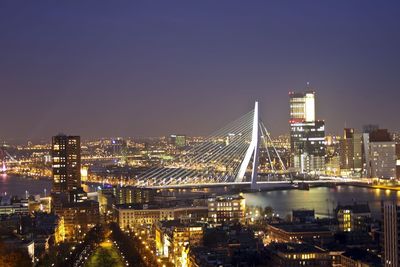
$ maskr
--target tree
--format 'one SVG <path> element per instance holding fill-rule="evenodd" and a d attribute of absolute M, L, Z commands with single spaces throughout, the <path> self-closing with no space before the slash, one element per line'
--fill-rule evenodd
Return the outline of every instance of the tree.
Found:
<path fill-rule="evenodd" d="M 266 206 L 264 209 L 264 215 L 266 215 L 268 217 L 272 217 L 272 215 L 274 212 L 273 208 L 270 206 Z"/>
<path fill-rule="evenodd" d="M 31 259 L 26 251 L 19 249 L 8 248 L 4 243 L 0 243 L 0 266 L 16 267 L 27 266 L 32 266 L 32 262 Z"/>

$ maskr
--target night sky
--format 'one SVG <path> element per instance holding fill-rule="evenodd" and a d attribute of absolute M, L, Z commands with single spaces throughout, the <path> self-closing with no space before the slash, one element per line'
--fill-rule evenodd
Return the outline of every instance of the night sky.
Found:
<path fill-rule="evenodd" d="M 274 135 L 288 132 L 288 91 L 303 91 L 308 81 L 317 93 L 317 118 L 326 120 L 327 133 L 341 133 L 344 126 L 359 128 L 365 123 L 376 123 L 393 131 L 399 130 L 400 92 L 400 1 L 169 1 L 0 1 L 0 139 L 14 140 L 45 139 L 57 133 L 78 134 L 85 138 L 105 136 L 158 136 L 174 133 L 185 133 L 191 135 L 206 135 L 250 110 L 255 100 L 259 100 L 262 119 Z"/>

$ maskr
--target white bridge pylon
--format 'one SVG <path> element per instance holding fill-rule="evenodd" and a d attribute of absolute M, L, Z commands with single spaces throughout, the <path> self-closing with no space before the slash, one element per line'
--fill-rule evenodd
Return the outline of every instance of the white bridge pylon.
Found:
<path fill-rule="evenodd" d="M 286 170 L 282 161 L 278 153 L 266 128 L 260 119 L 259 112 L 259 105 L 256 100 L 253 110 L 210 135 L 201 143 L 182 153 L 182 155 L 172 162 L 152 168 L 136 178 L 136 185 L 140 187 L 166 188 L 186 185 L 189 186 L 194 186 L 214 184 L 238 184 L 250 182 L 252 189 L 256 189 L 258 177 L 260 145 L 265 147 L 271 168 L 276 172 L 272 163 L 270 148 L 272 147 L 275 154 L 278 158 L 282 169 Z M 250 179 L 245 175 L 250 173 L 251 168 L 251 174 Z"/>
<path fill-rule="evenodd" d="M 235 182 L 243 182 L 245 174 L 249 165 L 251 158 L 253 158 L 252 168 L 251 181 L 251 188 L 256 190 L 257 184 L 258 171 L 259 157 L 259 140 L 260 136 L 259 131 L 259 115 L 258 100 L 255 103 L 254 109 L 252 129 L 252 136 L 250 144 L 247 150 L 244 158 L 240 166 L 240 168 L 235 180 Z"/>

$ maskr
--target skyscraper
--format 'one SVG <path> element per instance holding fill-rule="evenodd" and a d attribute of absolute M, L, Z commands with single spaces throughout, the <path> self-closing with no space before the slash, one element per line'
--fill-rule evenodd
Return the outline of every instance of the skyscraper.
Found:
<path fill-rule="evenodd" d="M 60 134 L 52 138 L 52 145 L 53 189 L 53 193 L 66 193 L 75 190 L 80 189 L 81 185 L 81 175 L 80 171 L 81 167 L 81 161 L 80 138 L 79 136 L 68 136 Z"/>
<path fill-rule="evenodd" d="M 186 135 L 185 135 L 174 134 L 170 135 L 170 143 L 175 146 L 179 148 L 185 147 L 186 145 Z"/>
<path fill-rule="evenodd" d="M 399 236 L 400 232 L 399 231 L 400 222 L 399 224 L 400 216 L 400 207 L 394 202 L 389 201 L 382 203 L 383 217 L 384 242 L 384 265 L 389 267 L 390 266 L 400 266 Z"/>
<path fill-rule="evenodd" d="M 345 176 L 361 176 L 362 172 L 363 165 L 362 161 L 363 157 L 362 152 L 363 141 L 362 134 L 356 133 L 353 128 L 345 128 L 344 131 L 343 139 L 340 140 L 340 162 L 341 174 Z"/>
<path fill-rule="evenodd" d="M 313 173 L 317 174 L 325 172 L 325 121 L 315 120 L 315 92 L 309 91 L 304 93 L 289 93 L 290 101 L 290 132 L 291 154 L 291 167 L 302 173 Z"/>
<path fill-rule="evenodd" d="M 290 92 L 290 120 L 294 122 L 311 122 L 315 121 L 315 92 L 311 91 L 307 91 L 309 92 L 302 93 L 298 93 Z"/>
<path fill-rule="evenodd" d="M 83 237 L 82 233 L 84 233 L 99 222 L 99 207 L 98 202 L 87 199 L 87 195 L 81 186 L 81 149 L 79 136 L 68 136 L 60 134 L 52 138 L 53 181 L 52 198 L 53 207 L 55 214 L 64 219 L 65 237 L 67 240 L 80 239 Z"/>

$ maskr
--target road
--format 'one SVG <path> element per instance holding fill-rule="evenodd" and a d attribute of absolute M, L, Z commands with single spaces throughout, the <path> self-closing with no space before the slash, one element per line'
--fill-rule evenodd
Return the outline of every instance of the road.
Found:
<path fill-rule="evenodd" d="M 89 258 L 87 262 L 86 262 L 84 266 L 87 267 L 106 267 L 110 266 L 117 267 L 121 267 L 125 266 L 122 258 L 118 250 L 110 240 L 106 240 L 99 244 L 99 245 L 94 252 Z"/>

